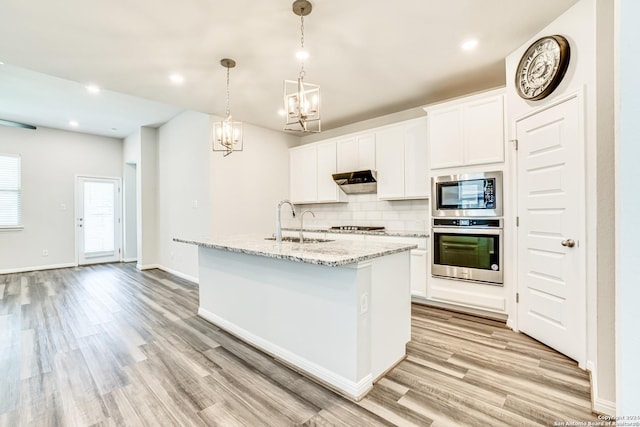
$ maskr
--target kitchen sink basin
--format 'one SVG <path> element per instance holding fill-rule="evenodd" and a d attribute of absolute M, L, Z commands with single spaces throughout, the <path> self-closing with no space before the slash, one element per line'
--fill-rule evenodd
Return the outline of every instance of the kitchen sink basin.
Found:
<path fill-rule="evenodd" d="M 322 239 L 306 238 L 305 239 L 304 237 L 303 243 L 318 243 L 331 242 L 335 240 Z M 282 242 L 285 242 L 300 243 L 300 238 L 298 237 L 282 237 Z M 274 237 L 266 237 L 265 240 L 269 240 L 274 241 L 277 239 Z"/>

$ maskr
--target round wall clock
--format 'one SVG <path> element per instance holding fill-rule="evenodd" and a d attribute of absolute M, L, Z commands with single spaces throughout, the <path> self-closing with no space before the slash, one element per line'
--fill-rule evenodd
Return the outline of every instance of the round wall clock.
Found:
<path fill-rule="evenodd" d="M 559 84 L 564 76 L 568 66 L 570 57 L 570 49 L 568 41 L 562 36 L 554 35 L 541 38 L 534 42 L 523 55 L 518 65 L 515 78 L 516 87 L 520 96 L 527 100 L 540 100 L 552 93 Z"/>

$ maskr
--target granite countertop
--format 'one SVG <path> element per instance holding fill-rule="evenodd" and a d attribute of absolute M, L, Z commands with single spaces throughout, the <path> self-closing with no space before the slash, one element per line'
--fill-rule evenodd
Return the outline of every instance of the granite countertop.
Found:
<path fill-rule="evenodd" d="M 236 236 L 219 239 L 212 241 L 199 241 L 175 238 L 172 241 L 196 245 L 202 247 L 220 249 L 235 252 L 306 263 L 335 267 L 342 266 L 417 248 L 418 245 L 380 242 L 363 242 L 344 240 L 321 242 L 306 242 L 302 244 L 284 241 L 279 248 L 275 240 L 266 240 L 264 236 L 248 235 L 250 236 Z"/>
<path fill-rule="evenodd" d="M 330 229 L 324 228 L 320 229 L 316 228 L 304 228 L 303 232 L 329 233 L 346 234 L 352 234 L 373 235 L 378 236 L 401 237 L 429 238 L 429 231 L 392 231 L 386 230 L 382 231 L 368 230 L 348 230 Z M 294 231 L 298 232 L 299 228 L 282 227 L 282 231 Z"/>

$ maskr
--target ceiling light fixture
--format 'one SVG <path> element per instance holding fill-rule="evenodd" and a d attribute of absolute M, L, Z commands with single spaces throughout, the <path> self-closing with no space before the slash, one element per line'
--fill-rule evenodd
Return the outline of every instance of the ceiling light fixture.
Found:
<path fill-rule="evenodd" d="M 175 84 L 178 85 L 182 85 L 184 82 L 184 78 L 182 75 L 176 74 L 171 74 L 169 77 L 170 81 Z"/>
<path fill-rule="evenodd" d="M 243 124 L 240 122 L 234 122 L 230 113 L 229 100 L 229 69 L 236 67 L 236 62 L 232 59 L 225 58 L 220 61 L 221 65 L 227 69 L 226 74 L 226 117 L 223 121 L 214 123 L 213 136 L 213 151 L 223 151 L 225 157 L 235 151 L 243 151 Z"/>
<path fill-rule="evenodd" d="M 476 48 L 478 44 L 478 40 L 476 39 L 467 39 L 469 40 L 465 40 L 461 45 L 461 48 L 464 50 L 468 51 L 472 50 Z"/>
<path fill-rule="evenodd" d="M 94 84 L 89 84 L 86 86 L 85 87 L 88 92 L 92 94 L 96 94 L 100 93 L 101 90 L 100 87 Z"/>
<path fill-rule="evenodd" d="M 74 120 L 70 120 L 68 124 L 70 125 L 68 126 L 75 128 L 79 126 L 79 123 L 78 122 Z"/>
<path fill-rule="evenodd" d="M 308 58 L 308 54 L 304 49 L 304 17 L 310 14 L 312 10 L 312 4 L 307 0 L 295 0 L 292 5 L 293 12 L 301 18 L 301 48 L 296 55 L 301 64 L 299 75 L 297 81 L 289 80 L 284 80 L 284 108 L 286 112 L 285 126 L 283 130 L 290 130 L 306 132 L 320 132 L 321 128 L 320 115 L 320 86 L 304 82 L 305 71 L 304 68 L 304 61 Z"/>

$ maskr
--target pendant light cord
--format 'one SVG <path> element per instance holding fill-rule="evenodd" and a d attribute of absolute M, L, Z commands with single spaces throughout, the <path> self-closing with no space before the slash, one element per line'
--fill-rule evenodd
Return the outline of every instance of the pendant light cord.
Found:
<path fill-rule="evenodd" d="M 304 14 L 304 9 L 303 9 L 300 16 L 301 18 L 301 28 L 300 26 L 301 32 L 301 37 L 300 41 L 301 45 L 301 51 L 304 51 L 304 17 L 303 12 Z M 301 60 L 301 67 L 299 75 L 300 78 L 303 79 L 305 74 L 304 65 L 304 60 Z"/>
<path fill-rule="evenodd" d="M 226 117 L 228 118 L 230 115 L 230 100 L 229 81 L 230 83 L 229 74 L 229 68 L 227 65 L 226 82 Z"/>

